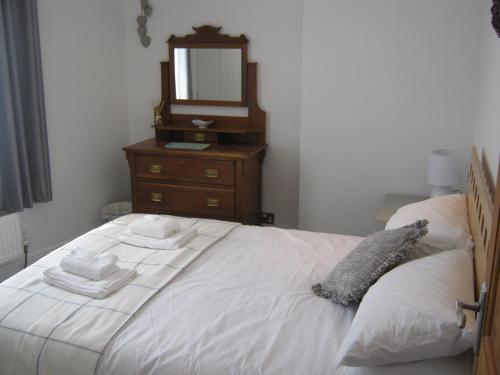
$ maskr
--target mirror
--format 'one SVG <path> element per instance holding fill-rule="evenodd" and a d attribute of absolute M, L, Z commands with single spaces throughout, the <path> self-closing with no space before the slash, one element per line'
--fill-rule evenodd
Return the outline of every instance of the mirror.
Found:
<path fill-rule="evenodd" d="M 229 106 L 246 106 L 246 100 L 247 48 L 248 40 L 245 35 L 235 36 L 220 33 L 221 27 L 206 25 L 199 27 L 193 27 L 195 34 L 190 34 L 183 36 L 172 35 L 169 39 L 169 81 L 170 103 L 175 104 Z"/>
<path fill-rule="evenodd" d="M 242 50 L 237 48 L 174 48 L 174 64 L 175 100 L 218 101 L 240 102 L 242 99 Z"/>

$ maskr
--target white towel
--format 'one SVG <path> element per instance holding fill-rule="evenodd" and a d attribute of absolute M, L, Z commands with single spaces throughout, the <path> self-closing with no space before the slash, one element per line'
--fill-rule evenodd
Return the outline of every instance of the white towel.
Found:
<path fill-rule="evenodd" d="M 182 248 L 197 235 L 196 229 L 192 228 L 183 230 L 168 238 L 164 239 L 154 239 L 136 234 L 127 229 L 118 234 L 118 238 L 120 241 L 134 246 L 159 250 L 173 250 Z"/>
<path fill-rule="evenodd" d="M 78 294 L 84 295 L 89 297 L 101 299 L 126 285 L 136 274 L 136 269 L 120 269 L 116 272 L 112 274 L 105 279 L 98 281 L 92 281 L 87 279 L 64 271 L 57 267 L 51 267 L 44 271 L 43 281 L 56 287 Z"/>
<path fill-rule="evenodd" d="M 97 250 L 93 249 L 77 247 L 72 249 L 71 248 L 70 254 L 77 257 L 82 258 L 82 260 L 89 260 L 93 259 L 99 255 L 99 253 Z"/>
<path fill-rule="evenodd" d="M 129 224 L 128 229 L 132 232 L 141 236 L 150 237 L 158 239 L 164 239 L 182 230 L 178 221 L 174 219 L 166 217 L 162 217 L 157 215 L 146 215 L 136 220 L 135 220 Z"/>
<path fill-rule="evenodd" d="M 100 280 L 118 271 L 116 264 L 118 260 L 118 256 L 111 254 L 100 254 L 93 258 L 84 258 L 70 253 L 61 260 L 60 265 L 61 269 L 67 272 L 75 274 L 93 280 Z"/>

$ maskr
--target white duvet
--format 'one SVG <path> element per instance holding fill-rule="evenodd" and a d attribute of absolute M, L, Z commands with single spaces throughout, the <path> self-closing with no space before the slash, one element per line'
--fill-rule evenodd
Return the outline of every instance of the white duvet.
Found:
<path fill-rule="evenodd" d="M 358 237 L 259 227 L 241 226 L 210 248 L 140 310 L 109 343 L 103 354 L 97 373 L 102 375 L 119 374 L 197 374 L 201 375 L 242 374 L 340 374 L 357 375 L 470 374 L 470 353 L 454 358 L 444 358 L 411 364 L 373 368 L 334 368 L 335 355 L 351 324 L 355 311 L 317 297 L 310 292 L 310 285 L 323 280 L 336 263 L 363 239 Z"/>

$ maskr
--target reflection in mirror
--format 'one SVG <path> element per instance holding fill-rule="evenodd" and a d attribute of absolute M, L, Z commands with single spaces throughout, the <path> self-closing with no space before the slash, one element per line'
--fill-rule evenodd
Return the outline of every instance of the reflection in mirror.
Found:
<path fill-rule="evenodd" d="M 180 100 L 207 100 L 230 101 L 241 101 L 242 89 L 242 50 L 229 48 L 174 48 L 174 60 L 175 64 L 174 68 L 175 82 L 175 99 Z"/>

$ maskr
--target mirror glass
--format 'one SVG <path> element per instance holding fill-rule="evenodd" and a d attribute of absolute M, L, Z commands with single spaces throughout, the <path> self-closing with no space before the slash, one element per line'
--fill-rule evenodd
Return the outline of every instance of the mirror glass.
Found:
<path fill-rule="evenodd" d="M 238 48 L 174 48 L 174 62 L 175 96 L 177 100 L 206 100 L 229 101 L 242 101 L 242 50 Z"/>

